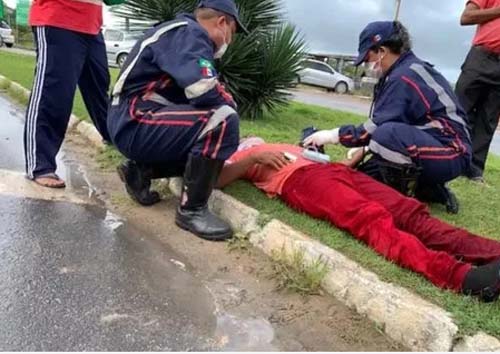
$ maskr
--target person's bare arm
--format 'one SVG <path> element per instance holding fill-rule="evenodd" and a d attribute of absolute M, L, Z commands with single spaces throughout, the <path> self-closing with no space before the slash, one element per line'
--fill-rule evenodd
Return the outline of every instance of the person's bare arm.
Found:
<path fill-rule="evenodd" d="M 223 188 L 235 181 L 243 177 L 246 173 L 253 165 L 258 164 L 267 165 L 277 170 L 281 169 L 290 162 L 285 157 L 283 153 L 275 152 L 262 152 L 260 153 L 251 155 L 234 163 L 228 164 L 225 165 L 218 179 L 217 188 Z"/>
<path fill-rule="evenodd" d="M 364 148 L 359 148 L 350 159 L 348 159 L 338 162 L 352 168 L 355 168 L 364 158 L 367 153 L 370 153 Z"/>
<path fill-rule="evenodd" d="M 500 7 L 497 7 L 489 9 L 480 9 L 478 5 L 473 2 L 469 2 L 466 7 L 461 17 L 461 26 L 475 25 L 482 24 L 498 18 L 500 18 Z"/>

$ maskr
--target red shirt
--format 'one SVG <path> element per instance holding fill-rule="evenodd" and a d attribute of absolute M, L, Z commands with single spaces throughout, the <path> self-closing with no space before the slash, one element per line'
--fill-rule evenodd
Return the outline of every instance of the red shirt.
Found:
<path fill-rule="evenodd" d="M 29 21 L 31 26 L 52 26 L 78 32 L 95 35 L 99 33 L 103 23 L 102 8 L 102 0 L 34 0 L 31 7 Z"/>
<path fill-rule="evenodd" d="M 485 23 L 478 26 L 476 34 L 472 44 L 479 46 L 483 46 L 492 51 L 500 54 L 500 17 Z M 469 1 L 475 4 L 481 9 L 488 9 L 498 7 L 500 7 L 500 0 L 471 0 Z"/>
<path fill-rule="evenodd" d="M 286 144 L 262 144 L 233 154 L 227 161 L 227 163 L 234 163 L 243 159 L 252 154 L 264 151 L 269 151 L 286 152 L 293 155 L 297 158 L 295 162 L 289 164 L 280 170 L 276 170 L 271 167 L 257 164 L 248 169 L 243 178 L 249 180 L 258 188 L 266 192 L 268 196 L 273 197 L 281 194 L 284 185 L 286 181 L 294 172 L 303 167 L 315 163 L 302 157 L 303 149 L 297 146 Z"/>

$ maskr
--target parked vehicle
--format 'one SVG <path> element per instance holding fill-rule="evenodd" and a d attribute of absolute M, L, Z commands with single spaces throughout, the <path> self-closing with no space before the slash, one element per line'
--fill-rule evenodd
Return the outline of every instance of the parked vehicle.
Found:
<path fill-rule="evenodd" d="M 129 53 L 137 41 L 137 40 L 141 38 L 143 34 L 142 32 L 130 32 L 114 29 L 104 29 L 104 39 L 105 39 L 108 62 L 109 66 L 117 66 L 120 68 L 124 65 Z"/>
<path fill-rule="evenodd" d="M 9 48 L 13 47 L 13 46 L 15 42 L 15 38 L 12 32 L 12 31 L 11 27 L 5 22 L 6 21 L 0 20 L 0 46 L 1 48 L 4 44 Z"/>
<path fill-rule="evenodd" d="M 352 79 L 336 71 L 329 65 L 320 61 L 308 59 L 301 63 L 302 68 L 299 72 L 298 82 L 301 83 L 323 87 L 327 88 L 329 90 L 334 90 L 336 93 L 343 94 L 353 91 L 355 87 Z"/>

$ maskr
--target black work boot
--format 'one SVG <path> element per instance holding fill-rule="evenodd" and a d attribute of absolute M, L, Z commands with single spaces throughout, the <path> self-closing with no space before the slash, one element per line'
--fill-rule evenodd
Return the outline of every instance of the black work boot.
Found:
<path fill-rule="evenodd" d="M 211 241 L 221 241 L 226 240 L 232 237 L 233 233 L 229 225 L 225 222 L 210 212 L 208 208 L 208 201 L 214 187 L 224 164 L 224 161 L 210 159 L 199 156 L 194 156 L 190 155 L 186 167 L 180 205 L 177 210 L 176 217 L 176 224 L 180 227 L 195 234 L 198 237 Z"/>
<path fill-rule="evenodd" d="M 466 171 L 465 176 L 470 180 L 477 183 L 484 184 L 485 182 L 483 175 L 483 171 L 473 163 L 472 162 L 468 170 Z"/>
<path fill-rule="evenodd" d="M 117 171 L 121 179 L 125 184 L 127 192 L 135 201 L 144 206 L 151 206 L 161 201 L 160 194 L 154 191 L 150 191 L 152 174 L 152 169 L 140 166 L 135 161 L 129 160 L 117 167 Z"/>
<path fill-rule="evenodd" d="M 448 213 L 453 214 L 458 214 L 460 207 L 458 199 L 451 189 L 444 184 L 427 185 L 420 184 L 417 189 L 416 194 L 416 198 L 423 202 L 437 203 L 445 205 Z"/>
<path fill-rule="evenodd" d="M 466 295 L 479 297 L 480 300 L 484 302 L 492 302 L 498 299 L 500 292 L 500 259 L 491 263 L 471 269 L 467 274 L 463 283 L 462 292 Z"/>

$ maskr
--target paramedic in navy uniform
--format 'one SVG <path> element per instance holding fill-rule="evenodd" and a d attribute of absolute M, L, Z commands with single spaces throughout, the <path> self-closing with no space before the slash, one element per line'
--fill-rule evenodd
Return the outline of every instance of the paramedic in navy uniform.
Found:
<path fill-rule="evenodd" d="M 452 213 L 458 212 L 458 203 L 454 195 L 445 187 L 445 183 L 463 174 L 470 166 L 472 152 L 466 114 L 446 79 L 430 64 L 420 59 L 412 52 L 410 37 L 405 27 L 399 22 L 382 21 L 369 24 L 360 35 L 359 54 L 356 65 L 366 62 L 379 74 L 380 80 L 375 89 L 371 115 L 369 119 L 359 127 L 348 125 L 332 130 L 327 130 L 316 133 L 305 140 L 306 144 L 322 145 L 339 143 L 347 147 L 355 147 L 368 146 L 374 157 L 364 166 L 372 177 L 385 182 L 377 172 L 377 165 L 392 166 L 394 171 L 404 171 L 414 164 L 420 170 L 418 177 L 417 197 L 425 195 L 428 201 L 440 202 L 447 205 L 448 211 Z"/>
<path fill-rule="evenodd" d="M 160 201 L 158 193 L 150 191 L 151 179 L 185 176 L 180 203 L 176 215 L 176 224 L 202 238 L 215 241 L 232 238 L 232 231 L 228 224 L 211 213 L 208 209 L 207 203 L 226 159 L 236 151 L 239 143 L 239 118 L 235 101 L 220 82 L 213 61 L 222 57 L 236 32 L 248 32 L 239 20 L 238 10 L 233 0 L 202 0 L 193 14 L 181 14 L 171 21 L 161 23 L 150 29 L 131 51 L 114 88 L 108 119 L 108 127 L 113 143 L 129 160 L 117 169 L 131 197 L 143 205 L 151 205 Z"/>

